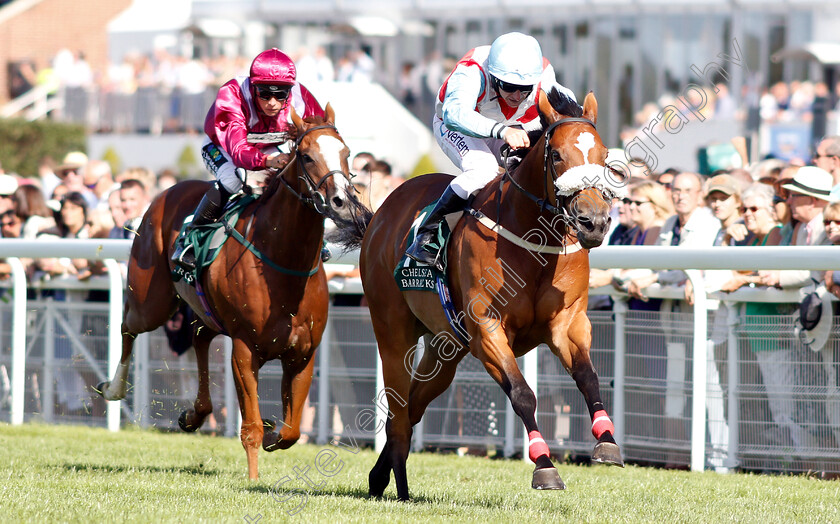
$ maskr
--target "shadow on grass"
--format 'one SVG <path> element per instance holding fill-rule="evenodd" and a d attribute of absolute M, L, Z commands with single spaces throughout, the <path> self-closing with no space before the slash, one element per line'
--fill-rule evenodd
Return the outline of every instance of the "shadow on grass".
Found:
<path fill-rule="evenodd" d="M 366 488 L 346 486 L 324 490 L 281 489 L 279 493 L 275 492 L 272 486 L 248 486 L 244 490 L 254 493 L 261 493 L 285 499 L 306 493 L 307 497 L 338 497 L 367 500 L 371 503 L 388 502 L 398 502 L 399 500 L 395 493 L 386 493 L 382 498 L 374 498 L 370 497 Z M 491 500 L 483 499 L 461 500 L 453 498 L 445 494 L 431 497 L 418 494 L 412 494 L 410 500 L 407 504 L 450 505 L 465 507 L 479 507 L 489 509 L 502 509 L 510 506 L 510 501 L 505 499 Z M 564 504 L 560 510 L 559 515 L 571 515 L 571 508 Z M 551 496 L 548 492 L 545 496 Z"/>
<path fill-rule="evenodd" d="M 200 465 L 192 466 L 173 466 L 169 467 L 151 466 L 125 465 L 108 465 L 94 464 L 72 463 L 66 463 L 59 465 L 52 466 L 69 471 L 87 471 L 105 473 L 144 472 L 155 473 L 181 473 L 193 475 L 208 476 L 216 476 L 220 474 L 219 470 L 207 468 Z"/>

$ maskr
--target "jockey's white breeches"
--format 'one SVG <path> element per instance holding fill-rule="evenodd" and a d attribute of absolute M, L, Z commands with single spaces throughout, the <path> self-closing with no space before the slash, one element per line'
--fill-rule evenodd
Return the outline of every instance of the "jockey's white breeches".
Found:
<path fill-rule="evenodd" d="M 243 181 L 236 169 L 234 162 L 228 153 L 221 148 L 217 146 L 207 137 L 206 137 L 201 149 L 202 153 L 202 158 L 208 170 L 230 194 L 234 194 L 240 191 L 243 186 Z"/>
<path fill-rule="evenodd" d="M 466 199 L 478 192 L 497 176 L 501 161 L 499 151 L 505 140 L 492 138 L 478 138 L 466 135 L 448 128 L 439 117 L 435 116 L 433 120 L 433 132 L 438 143 L 442 150 L 447 156 L 462 172 L 449 185 L 459 197 Z"/>

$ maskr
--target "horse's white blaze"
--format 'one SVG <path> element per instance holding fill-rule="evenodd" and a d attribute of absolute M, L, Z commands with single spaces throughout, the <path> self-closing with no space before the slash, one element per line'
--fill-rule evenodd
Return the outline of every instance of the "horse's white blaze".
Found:
<path fill-rule="evenodd" d="M 589 132 L 582 132 L 578 137 L 577 143 L 574 145 L 583 153 L 584 163 L 589 164 L 588 156 L 589 152 L 595 145 L 595 140 L 593 135 Z"/>
<path fill-rule="evenodd" d="M 329 170 L 334 171 L 342 172 L 341 157 L 341 153 L 347 146 L 337 138 L 332 136 L 322 135 L 317 140 L 320 150 L 320 152 L 324 159 Z M 336 187 L 340 189 L 346 189 L 349 185 L 347 179 L 343 176 L 334 175 L 333 179 Z"/>

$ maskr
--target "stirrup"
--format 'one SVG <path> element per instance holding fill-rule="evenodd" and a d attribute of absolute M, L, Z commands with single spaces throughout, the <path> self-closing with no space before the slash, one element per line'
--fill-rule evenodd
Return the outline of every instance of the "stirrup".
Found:
<path fill-rule="evenodd" d="M 181 247 L 180 254 L 177 250 L 172 259 L 179 266 L 188 271 L 194 271 L 196 268 L 196 261 L 193 246 L 192 244 Z"/>
<path fill-rule="evenodd" d="M 434 266 L 437 260 L 439 252 L 435 252 L 427 248 L 431 238 L 421 243 L 421 235 L 418 235 L 414 240 L 414 241 L 406 250 L 406 255 L 410 258 L 420 263 L 430 266 Z"/>

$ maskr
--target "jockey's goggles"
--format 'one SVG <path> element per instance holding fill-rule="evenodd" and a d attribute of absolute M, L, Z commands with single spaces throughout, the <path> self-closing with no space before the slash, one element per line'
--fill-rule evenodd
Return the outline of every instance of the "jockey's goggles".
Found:
<path fill-rule="evenodd" d="M 517 91 L 521 92 L 524 97 L 528 95 L 533 91 L 534 85 L 521 85 L 509 83 L 494 77 L 495 85 L 496 89 L 504 91 L 508 93 L 513 93 Z"/>
<path fill-rule="evenodd" d="M 281 102 L 285 101 L 289 96 L 291 90 L 291 86 L 285 85 L 256 85 L 255 87 L 258 98 L 262 100 L 267 101 L 274 98 Z"/>

